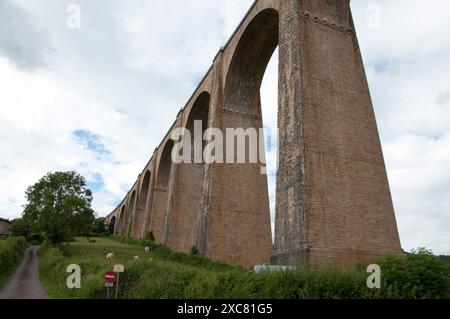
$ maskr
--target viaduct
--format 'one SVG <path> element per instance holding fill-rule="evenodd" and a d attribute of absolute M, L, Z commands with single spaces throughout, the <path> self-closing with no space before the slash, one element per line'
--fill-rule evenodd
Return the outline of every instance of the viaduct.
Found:
<path fill-rule="evenodd" d="M 350 0 L 256 0 L 226 45 L 220 49 L 212 65 L 127 195 L 106 220 L 114 234 L 138 238 L 152 231 L 158 243 L 163 243 L 178 251 L 189 251 L 194 245 L 204 256 L 229 263 L 249 266 L 266 263 L 351 266 L 361 262 L 369 262 L 380 255 L 402 252 L 382 150 L 367 80 L 350 9 Z M 203 128 L 261 128 L 263 124 L 260 101 L 260 86 L 268 63 L 277 45 L 279 49 L 279 105 L 278 114 L 279 140 L 279 168 L 277 172 L 275 238 L 273 245 L 271 230 L 267 177 L 261 174 L 262 163 L 250 164 L 174 164 L 171 158 L 173 144 L 171 133 L 177 128 L 192 128 L 196 119 L 204 122 Z"/>

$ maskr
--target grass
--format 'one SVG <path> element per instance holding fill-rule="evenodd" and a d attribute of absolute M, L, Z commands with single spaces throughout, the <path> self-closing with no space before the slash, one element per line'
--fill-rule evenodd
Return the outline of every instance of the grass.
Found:
<path fill-rule="evenodd" d="M 123 244 L 114 240 L 102 238 L 97 238 L 95 243 L 90 243 L 87 239 L 79 238 L 75 242 L 68 245 L 63 245 L 56 247 L 47 246 L 42 248 L 39 252 L 41 259 L 39 267 L 40 278 L 49 295 L 54 298 L 100 298 L 105 291 L 103 278 L 104 272 L 112 270 L 114 264 L 123 263 L 127 268 L 133 260 L 134 256 L 142 254 L 143 248 L 138 246 Z M 67 276 L 70 275 L 66 272 L 67 266 L 72 264 L 76 264 L 80 266 L 82 271 L 82 289 L 71 290 L 67 288 L 66 283 Z M 106 256 L 109 252 L 114 252 L 116 257 L 113 262 L 107 261 Z"/>
<path fill-rule="evenodd" d="M 10 237 L 4 240 L 0 240 L 0 287 L 4 284 L 9 277 L 15 270 L 21 261 L 23 257 L 25 249 L 27 248 L 27 244 L 25 238 L 19 237 Z"/>
<path fill-rule="evenodd" d="M 106 293 L 103 280 L 104 273 L 112 269 L 114 264 L 125 264 L 125 272 L 121 277 L 120 298 L 127 299 L 179 299 L 190 298 L 194 299 L 229 298 L 263 299 L 312 298 L 350 299 L 365 298 L 448 298 L 450 294 L 450 265 L 441 262 L 439 258 L 422 251 L 406 256 L 387 256 L 379 261 L 383 271 L 383 289 L 368 290 L 366 283 L 368 275 L 365 271 L 348 271 L 330 268 L 320 270 L 301 267 L 296 271 L 255 273 L 249 269 L 211 261 L 203 257 L 174 252 L 163 246 L 157 246 L 146 240 L 129 240 L 114 238 L 97 238 L 94 244 L 85 239 L 78 239 L 73 244 L 56 247 L 45 247 L 41 249 L 40 276 L 49 295 L 54 298 L 105 298 Z M 78 264 L 82 271 L 81 289 L 69 290 L 66 285 L 67 276 L 66 269 L 69 264 Z M 115 252 L 115 259 L 111 262 L 106 259 L 106 255 L 111 252 Z M 143 248 L 147 245 L 151 247 L 150 253 L 146 253 Z"/>

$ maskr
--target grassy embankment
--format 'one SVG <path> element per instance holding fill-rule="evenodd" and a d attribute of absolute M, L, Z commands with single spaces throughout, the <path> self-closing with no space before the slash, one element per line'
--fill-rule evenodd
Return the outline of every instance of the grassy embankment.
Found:
<path fill-rule="evenodd" d="M 99 238 L 93 244 L 84 239 L 79 239 L 74 243 L 56 248 L 48 247 L 41 248 L 40 276 L 49 295 L 54 298 L 104 298 L 106 293 L 103 283 L 103 273 L 112 269 L 113 264 L 121 263 L 125 265 L 125 272 L 121 278 L 121 287 L 120 298 L 300 298 L 450 298 L 450 265 L 443 262 L 437 257 L 421 252 L 406 256 L 387 256 L 378 262 L 383 272 L 382 289 L 369 290 L 366 284 L 368 274 L 364 271 L 346 271 L 334 269 L 316 270 L 301 268 L 296 271 L 256 274 L 248 269 L 210 261 L 201 257 L 173 252 L 163 246 L 152 246 L 151 253 L 145 253 L 144 247 L 149 242 Z M 82 270 L 82 289 L 70 290 L 66 287 L 66 267 L 71 264 L 78 264 Z M 111 263 L 106 258 L 106 253 L 115 252 L 115 258 Z M 139 256 L 139 261 L 135 260 L 134 256 Z"/>
<path fill-rule="evenodd" d="M 17 237 L 11 237 L 4 240 L 0 240 L 0 287 L 4 284 L 9 277 L 15 270 L 23 258 L 25 249 L 27 248 L 27 243 L 25 238 Z"/>

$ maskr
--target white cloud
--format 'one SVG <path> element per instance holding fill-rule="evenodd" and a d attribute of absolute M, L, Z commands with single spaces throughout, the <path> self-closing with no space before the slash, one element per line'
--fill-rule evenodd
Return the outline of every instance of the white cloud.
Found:
<path fill-rule="evenodd" d="M 48 171 L 76 169 L 94 183 L 100 173 L 104 186 L 95 193 L 94 208 L 102 215 L 107 214 L 124 195 L 146 163 L 199 81 L 210 65 L 215 54 L 231 34 L 253 0 L 207 0 L 99 1 L 80 0 L 82 29 L 66 28 L 66 8 L 72 1 L 43 1 L 6 0 L 1 3 L 15 9 L 6 19 L 0 19 L 0 168 L 0 215 L 11 218 L 20 216 L 25 188 Z M 449 240 L 450 176 L 450 90 L 448 57 L 450 53 L 450 4 L 445 0 L 425 1 L 421 0 L 375 1 L 352 1 L 357 30 L 370 84 L 387 163 L 403 246 L 408 249 L 424 245 L 440 253 L 450 254 Z M 277 103 L 276 63 L 272 62 L 266 75 L 262 94 L 266 127 L 275 127 Z M 111 155 L 105 159 L 72 136 L 75 130 L 83 130 L 100 137 Z M 372 3 L 378 5 L 380 14 L 380 28 L 368 28 L 369 15 L 367 9 Z M 274 178 L 270 182 L 272 208 L 274 204 Z M 12 29 L 13 37 L 4 38 L 4 30 Z M 25 22 L 21 24 L 11 22 L 15 18 Z M 276 157 L 273 150 L 268 158 Z"/>
<path fill-rule="evenodd" d="M 8 58 L 13 63 L 22 70 L 31 71 L 37 68 L 46 66 L 47 57 L 53 50 L 49 42 L 48 36 L 31 14 L 26 11 L 20 6 L 13 2 L 8 0 L 2 0 L 0 4 L 0 54 Z"/>
<path fill-rule="evenodd" d="M 450 254 L 450 168 L 450 106 L 448 101 L 450 65 L 447 60 L 450 55 L 450 22 L 447 17 L 450 13 L 450 3 L 441 0 L 431 1 L 389 1 L 383 0 L 378 2 L 368 1 L 353 2 L 355 22 L 366 67 L 381 135 L 390 182 L 403 246 L 407 250 L 421 246 L 426 246 L 441 254 Z M 380 8 L 380 29 L 367 28 L 367 6 L 375 2 Z"/>

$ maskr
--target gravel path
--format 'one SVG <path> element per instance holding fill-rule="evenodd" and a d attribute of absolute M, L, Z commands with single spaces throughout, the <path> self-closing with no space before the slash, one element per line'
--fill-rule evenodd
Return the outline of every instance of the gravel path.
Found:
<path fill-rule="evenodd" d="M 0 299 L 49 299 L 41 284 L 39 279 L 38 268 L 38 260 L 37 251 L 39 247 L 33 246 L 26 250 L 24 258 L 18 268 L 2 288 L 0 288 Z"/>

